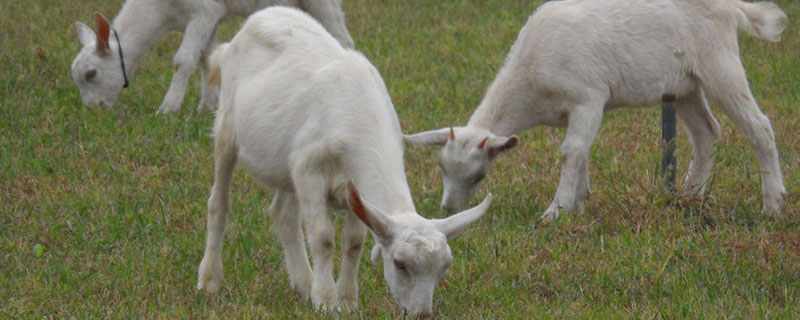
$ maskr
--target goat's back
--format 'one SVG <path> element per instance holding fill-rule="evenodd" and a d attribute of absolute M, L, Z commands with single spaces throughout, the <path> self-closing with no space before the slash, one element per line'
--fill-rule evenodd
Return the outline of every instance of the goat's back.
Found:
<path fill-rule="evenodd" d="M 662 93 L 668 92 L 679 95 L 695 90 L 694 76 L 702 69 L 709 59 L 720 54 L 738 54 L 737 31 L 737 9 L 731 0 L 569 0 L 550 2 L 540 7 L 530 18 L 512 49 L 507 67 L 510 71 L 516 69 L 531 75 L 532 85 L 542 92 L 565 92 L 571 99 L 580 100 L 587 92 L 609 95 L 609 107 L 647 105 L 659 100 Z"/>
<path fill-rule="evenodd" d="M 368 146 L 373 153 L 387 156 L 381 162 L 392 161 L 392 166 L 402 169 L 402 137 L 397 117 L 384 83 L 375 67 L 360 53 L 342 47 L 322 26 L 303 12 L 286 8 L 270 8 L 261 11 L 249 19 L 241 30 L 229 44 L 222 46 L 220 103 L 215 126 L 216 139 L 230 141 L 236 145 L 240 163 L 259 181 L 270 186 L 291 190 L 291 173 L 293 165 L 315 157 L 331 163 L 349 163 L 343 157 L 361 153 Z"/>
<path fill-rule="evenodd" d="M 341 53 L 344 49 L 328 32 L 319 22 L 304 12 L 293 8 L 277 6 L 279 7 L 270 7 L 255 13 L 246 20 L 241 30 L 231 42 L 233 45 L 230 52 L 244 51 L 251 52 L 257 55 L 266 55 L 270 56 L 284 54 L 295 56 L 307 61 L 324 60 Z"/>
<path fill-rule="evenodd" d="M 238 113 L 247 112 L 243 109 L 263 108 L 263 104 L 280 105 L 285 104 L 311 87 L 313 75 L 347 51 L 318 23 L 307 14 L 294 8 L 282 7 L 270 7 L 254 14 L 246 20 L 242 28 L 228 44 L 220 45 L 219 50 L 212 55 L 212 63 L 219 59 L 221 78 L 221 94 L 220 113 L 230 113 L 224 109 L 236 107 Z M 259 102 L 265 98 L 269 100 Z"/>

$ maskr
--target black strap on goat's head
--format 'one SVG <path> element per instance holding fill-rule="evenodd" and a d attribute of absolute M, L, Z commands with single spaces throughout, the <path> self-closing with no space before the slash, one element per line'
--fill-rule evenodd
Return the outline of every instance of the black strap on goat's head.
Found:
<path fill-rule="evenodd" d="M 115 36 L 118 48 L 118 53 L 120 58 L 122 73 L 123 73 L 124 83 L 123 88 L 128 88 L 129 84 L 128 77 L 127 79 L 126 69 L 121 46 L 119 38 L 117 31 L 113 28 L 111 28 Z"/>

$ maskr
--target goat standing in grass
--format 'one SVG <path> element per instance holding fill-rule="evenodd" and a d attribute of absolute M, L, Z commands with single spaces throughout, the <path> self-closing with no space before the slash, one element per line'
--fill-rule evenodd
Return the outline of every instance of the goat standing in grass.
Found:
<path fill-rule="evenodd" d="M 486 173 L 492 160 L 499 154 L 517 145 L 517 134 L 537 125 L 567 126 L 566 136 L 561 147 L 563 167 L 555 198 L 541 217 L 547 220 L 575 209 L 581 211 L 590 193 L 588 163 L 589 152 L 605 111 L 621 107 L 656 106 L 664 93 L 677 96 L 677 115 L 686 128 L 693 146 L 694 157 L 684 183 L 684 197 L 701 196 L 713 165 L 713 144 L 720 132 L 720 127 L 707 104 L 706 96 L 718 101 L 722 109 L 754 148 L 761 168 L 764 211 L 779 213 L 785 191 L 772 127 L 769 120 L 760 110 L 750 90 L 740 58 L 737 39 L 737 26 L 756 36 L 778 42 L 787 22 L 786 14 L 772 2 L 748 3 L 735 0 L 568 0 L 547 3 L 539 7 L 522 29 L 502 69 L 465 127 L 447 128 L 406 136 L 408 142 L 425 145 L 445 145 L 438 156 L 444 179 L 443 208 L 458 208 L 466 202 Z"/>
<path fill-rule="evenodd" d="M 108 107 L 115 104 L 121 91 L 128 83 L 127 77 L 132 75 L 147 52 L 170 31 L 185 31 L 179 48 L 173 59 L 174 71 L 170 86 L 158 110 L 159 113 L 174 113 L 181 109 L 189 78 L 199 60 L 201 67 L 201 101 L 198 107 L 216 108 L 218 91 L 216 87 L 207 86 L 207 56 L 215 43 L 218 22 L 227 15 L 236 15 L 245 17 L 258 10 L 273 5 L 284 5 L 298 7 L 308 12 L 317 19 L 348 49 L 354 46 L 346 26 L 340 0 L 230 0 L 226 1 L 208 0 L 129 0 L 124 3 L 111 28 L 107 20 L 96 13 L 97 33 L 82 22 L 75 22 L 75 28 L 83 47 L 72 63 L 71 75 L 79 88 L 84 106 L 95 106 Z"/>
<path fill-rule="evenodd" d="M 219 289 L 222 276 L 221 248 L 227 214 L 230 210 L 229 189 L 235 163 L 239 163 L 261 184 L 278 190 L 269 209 L 276 232 L 284 248 L 284 258 L 292 287 L 322 309 L 351 309 L 357 306 L 357 272 L 367 226 L 374 235 L 373 263 L 382 254 L 385 279 L 397 303 L 410 315 L 430 315 L 435 286 L 453 260 L 447 240 L 461 232 L 485 213 L 490 203 L 491 194 L 478 206 L 445 219 L 426 219 L 416 213 L 404 172 L 402 134 L 390 97 L 378 72 L 361 54 L 343 47 L 309 16 L 294 9 L 276 7 L 263 10 L 251 16 L 230 43 L 221 45 L 211 57 L 212 72 L 209 80 L 221 81 L 220 104 L 215 123 L 215 180 L 208 206 L 208 230 L 205 255 L 199 267 L 198 288 L 213 293 Z M 343 226 L 341 270 L 337 284 L 333 278 L 334 229 L 328 210 L 347 208 L 348 201 L 350 210 Z M 307 238 L 314 265 L 313 272 L 307 257 L 301 222 L 305 224 Z"/>

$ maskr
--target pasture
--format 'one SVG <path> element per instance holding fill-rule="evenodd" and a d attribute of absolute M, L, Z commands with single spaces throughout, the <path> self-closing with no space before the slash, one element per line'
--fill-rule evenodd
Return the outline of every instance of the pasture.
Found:
<path fill-rule="evenodd" d="M 0 1 L 0 106 L 0 318 L 299 318 L 324 317 L 290 290 L 281 248 L 266 211 L 273 192 L 259 187 L 238 168 L 234 174 L 232 207 L 223 252 L 225 276 L 220 293 L 210 297 L 196 290 L 197 268 L 204 250 L 206 203 L 213 180 L 212 140 L 209 135 L 214 113 L 194 110 L 199 100 L 199 73 L 193 75 L 181 113 L 164 116 L 155 114 L 171 78 L 172 58 L 182 35 L 172 33 L 149 54 L 114 108 L 103 110 L 84 108 L 68 70 L 80 46 L 72 24 L 77 19 L 93 26 L 94 11 L 113 19 L 123 1 Z M 754 95 L 773 124 L 788 194 L 782 216 L 761 216 L 759 167 L 752 149 L 717 107 L 714 111 L 723 126 L 708 196 L 699 202 L 673 204 L 660 179 L 660 109 L 617 110 L 606 114 L 590 158 L 592 192 L 584 213 L 569 214 L 546 226 L 537 221 L 555 192 L 559 176 L 559 148 L 565 129 L 538 127 L 521 136 L 520 146 L 499 158 L 470 206 L 491 191 L 495 197 L 487 215 L 450 243 L 455 259 L 433 297 L 436 317 L 449 318 L 795 318 L 800 312 L 800 74 L 800 1 L 775 0 L 791 19 L 781 43 L 773 44 L 740 32 L 741 54 Z M 466 122 L 501 65 L 520 28 L 541 1 L 431 1 L 427 0 L 387 1 L 343 0 L 347 25 L 358 49 L 381 71 L 406 134 Z M 418 212 L 425 217 L 445 217 L 439 206 L 443 184 L 435 160 L 436 148 L 406 147 L 407 174 Z M 365 250 L 359 276 L 361 309 L 342 318 L 390 318 L 402 316 L 386 287 L 381 265 L 372 265 Z M 686 172 L 692 152 L 684 130 L 679 124 L 677 150 L 679 183 Z M 226 19 L 218 39 L 229 40 L 243 20 Z"/>

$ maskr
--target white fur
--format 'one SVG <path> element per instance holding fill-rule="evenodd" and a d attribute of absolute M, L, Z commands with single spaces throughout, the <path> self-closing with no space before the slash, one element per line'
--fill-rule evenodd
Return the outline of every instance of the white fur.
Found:
<path fill-rule="evenodd" d="M 786 15 L 773 3 L 752 4 L 734 0 L 569 0 L 551 2 L 539 7 L 522 29 L 501 70 L 466 126 L 455 128 L 455 140 L 450 142 L 448 128 L 406 136 L 409 142 L 426 145 L 445 145 L 439 155 L 444 177 L 443 206 L 457 208 L 466 202 L 479 181 L 473 178 L 487 170 L 496 153 L 490 148 L 479 150 L 476 146 L 487 137 L 501 146 L 506 136 L 517 134 L 537 125 L 567 126 L 567 132 L 561 148 L 563 166 L 556 196 L 542 217 L 548 219 L 557 217 L 561 211 L 581 210 L 590 193 L 589 183 L 588 156 L 605 111 L 620 107 L 656 106 L 664 93 L 677 96 L 677 115 L 687 130 L 694 149 L 694 157 L 684 183 L 684 195 L 692 197 L 702 194 L 713 165 L 713 144 L 721 130 L 706 101 L 706 96 L 716 100 L 755 150 L 762 172 L 763 206 L 766 211 L 779 213 L 785 190 L 772 128 L 769 120 L 760 110 L 750 90 L 738 53 L 737 27 L 773 41 L 778 41 L 787 21 Z"/>
<path fill-rule="evenodd" d="M 170 31 L 183 31 L 184 35 L 180 47 L 173 58 L 174 70 L 170 86 L 159 108 L 159 113 L 174 113 L 181 109 L 189 78 L 199 61 L 202 75 L 200 108 L 204 105 L 215 109 L 217 102 L 218 88 L 206 85 L 207 67 L 207 56 L 215 44 L 217 23 L 227 15 L 247 16 L 254 12 L 267 6 L 280 5 L 302 8 L 321 22 L 345 47 L 352 48 L 353 42 L 346 27 L 340 0 L 127 0 L 112 24 L 118 32 L 129 78 L 132 76 L 147 51 Z M 88 37 L 89 41 L 83 42 L 84 35 L 92 33 L 91 29 L 81 22 L 76 22 L 75 26 L 83 47 L 72 63 L 72 76 L 80 90 L 83 103 L 86 107 L 101 106 L 111 106 L 116 103 L 122 87 L 122 72 L 114 35 L 110 37 L 112 54 L 103 55 L 96 52 L 94 37 Z M 87 81 L 86 74 L 95 69 L 97 74 L 93 80 Z"/>
<path fill-rule="evenodd" d="M 377 70 L 359 53 L 342 47 L 311 17 L 294 9 L 275 7 L 253 14 L 231 42 L 220 46 L 212 56 L 212 68 L 221 71 L 220 105 L 215 123 L 215 180 L 208 206 L 208 233 L 205 255 L 199 267 L 198 288 L 212 293 L 218 290 L 222 276 L 221 248 L 226 216 L 230 209 L 229 187 L 234 166 L 238 161 L 259 184 L 278 189 L 270 210 L 276 232 L 283 246 L 286 266 L 292 286 L 320 309 L 351 309 L 357 307 L 357 272 L 366 230 L 356 215 L 358 211 L 376 239 L 374 254 L 382 256 L 386 281 L 397 303 L 410 315 L 431 314 L 434 287 L 453 259 L 446 239 L 458 234 L 484 214 L 490 202 L 490 197 L 477 207 L 442 220 L 429 220 L 416 213 L 404 172 L 402 137 L 398 120 L 386 88 Z M 347 207 L 348 199 L 352 207 L 343 228 L 341 273 L 336 285 L 333 278 L 334 227 L 329 216 L 330 211 Z M 312 272 L 306 252 L 301 221 L 305 227 L 314 267 Z M 347 186 L 351 180 L 362 194 Z"/>

